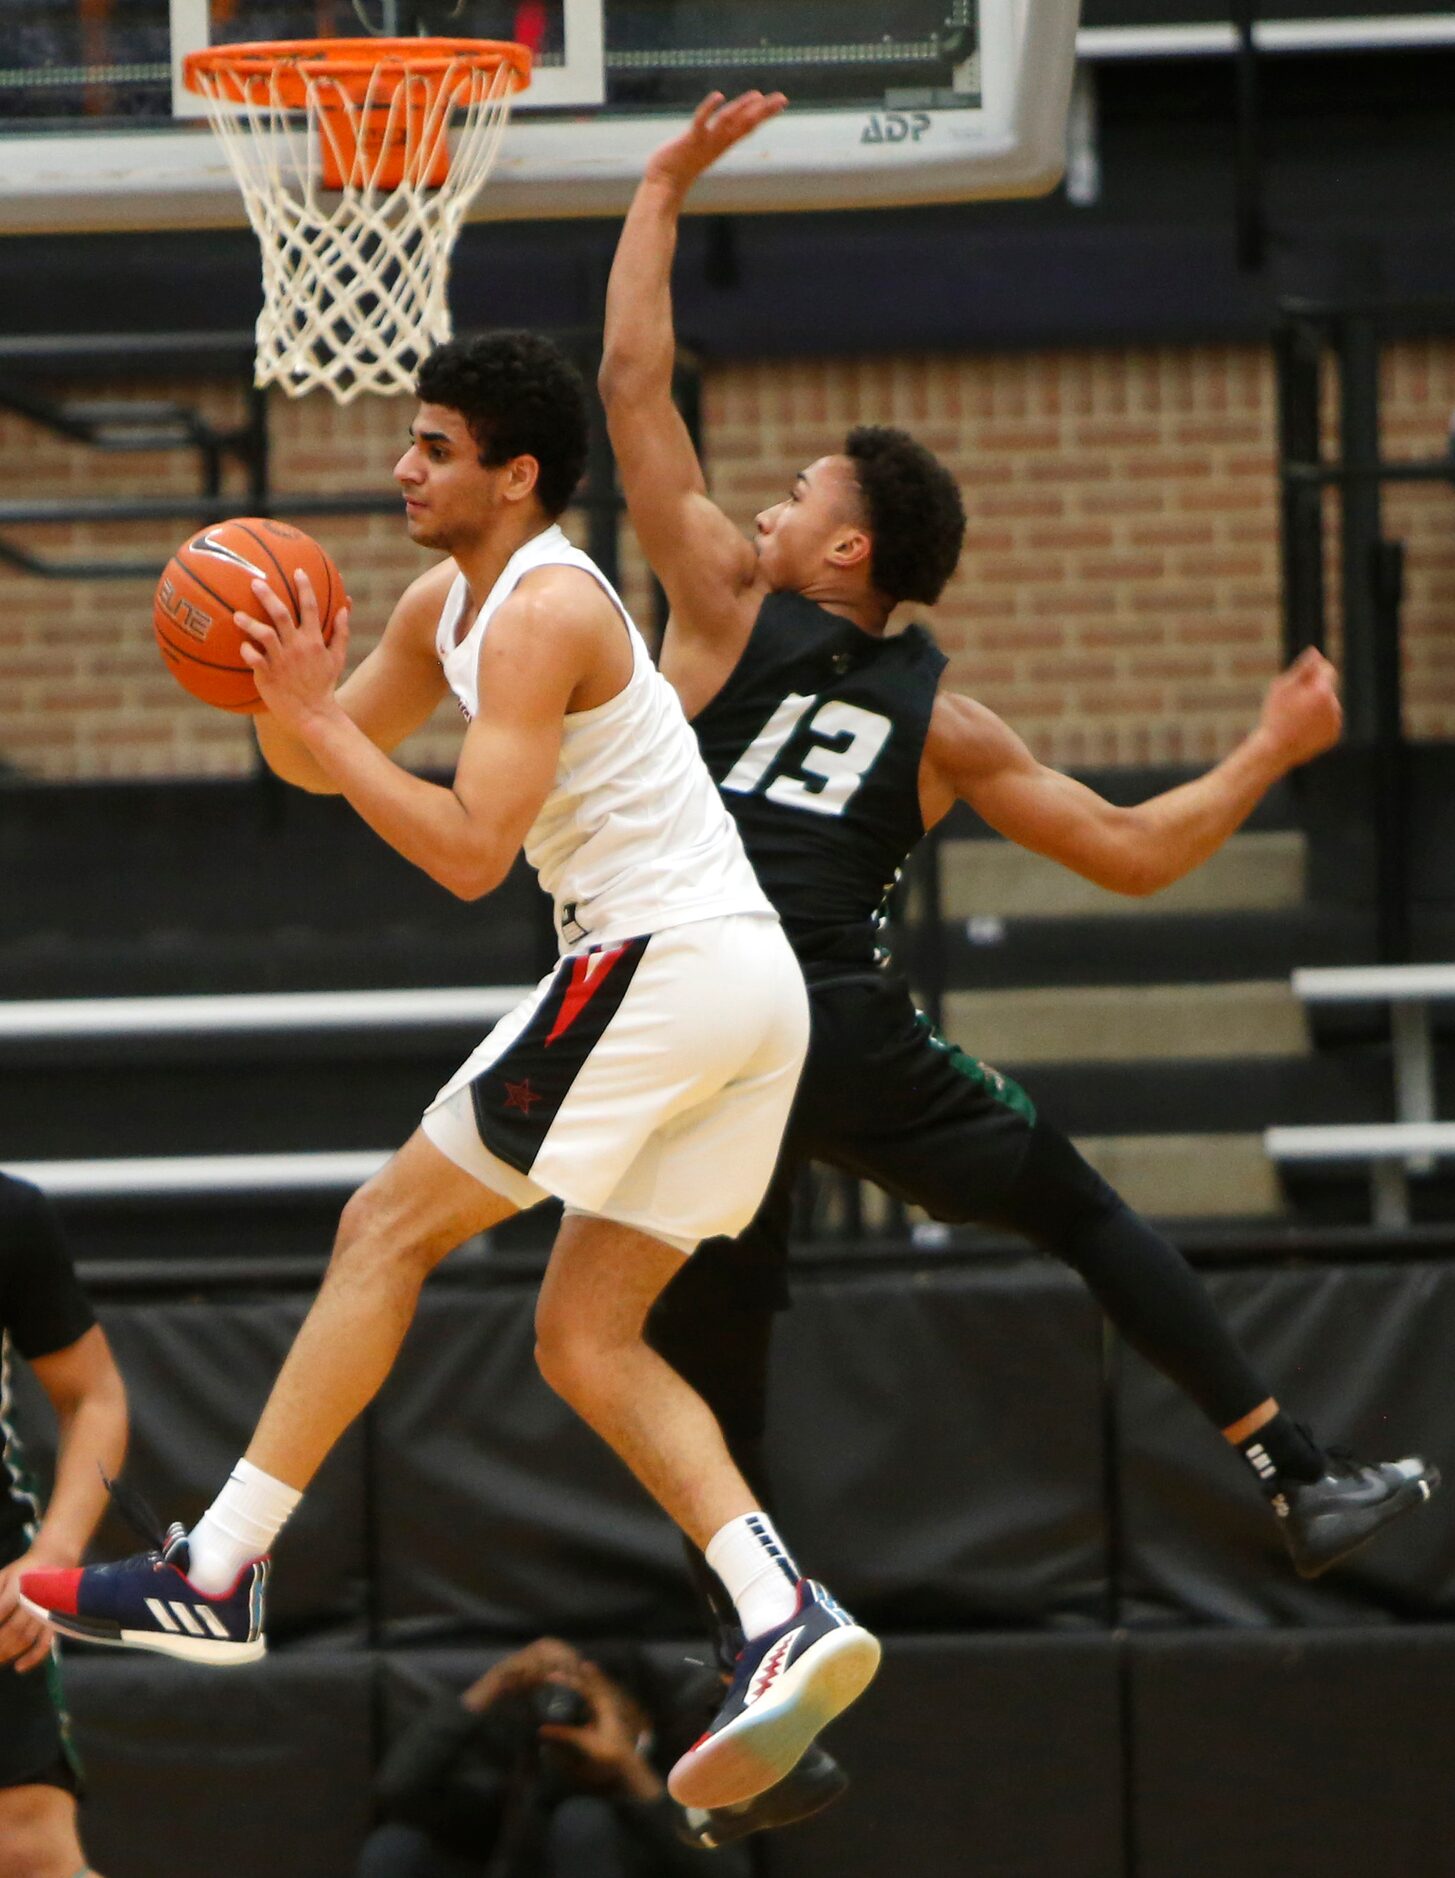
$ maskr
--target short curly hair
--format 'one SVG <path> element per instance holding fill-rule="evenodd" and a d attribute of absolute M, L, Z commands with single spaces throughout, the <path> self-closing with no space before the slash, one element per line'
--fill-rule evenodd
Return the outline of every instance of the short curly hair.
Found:
<path fill-rule="evenodd" d="M 966 528 L 965 510 L 954 478 L 929 450 L 902 430 L 881 426 L 859 426 L 849 432 L 844 448 L 853 465 L 872 538 L 870 573 L 874 588 L 895 603 L 908 600 L 931 604 L 937 601 L 959 562 Z"/>
<path fill-rule="evenodd" d="M 534 457 L 540 467 L 535 493 L 553 520 L 566 508 L 585 469 L 588 443 L 588 409 L 585 388 L 578 372 L 554 342 L 529 332 L 497 332 L 467 342 L 455 341 L 438 346 L 420 365 L 415 390 L 421 402 L 443 406 L 461 413 L 478 447 L 482 465 L 495 468 L 522 454 Z"/>

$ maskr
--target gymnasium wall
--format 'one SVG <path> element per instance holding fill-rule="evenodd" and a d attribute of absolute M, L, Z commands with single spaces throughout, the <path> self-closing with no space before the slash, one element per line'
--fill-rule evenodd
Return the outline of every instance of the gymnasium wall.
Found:
<path fill-rule="evenodd" d="M 914 429 L 955 468 L 971 511 L 970 550 L 933 623 L 953 660 L 953 679 L 1007 716 L 1045 758 L 1067 767 L 1207 761 L 1226 749 L 1247 725 L 1280 650 L 1275 411 L 1271 359 L 1264 345 L 1202 344 L 708 365 L 703 417 L 713 492 L 743 525 L 853 422 L 890 421 Z M 150 638 L 150 579 L 107 583 L 40 580 L 0 567 L 0 763 L 45 779 L 245 774 L 253 761 L 247 725 L 187 701 L 163 670 Z M 1415 737 L 1455 736 L 1455 640 L 1442 627 L 1455 591 L 1455 503 L 1447 486 L 1423 484 L 1387 496 L 1389 530 L 1409 543 L 1406 643 L 1409 726 Z M 278 491 L 385 490 L 410 417 L 409 400 L 366 399 L 344 410 L 321 397 L 272 400 L 272 476 Z M 0 413 L 0 484 L 31 499 L 185 493 L 196 485 L 188 455 L 95 454 Z M 1433 455 L 1443 448 L 1455 397 L 1455 338 L 1391 344 L 1384 355 L 1384 447 L 1390 455 Z M 389 516 L 331 519 L 317 528 L 342 565 L 357 609 L 356 655 L 368 649 L 402 586 L 430 563 Z M 179 530 L 169 523 L 34 528 L 22 545 L 51 557 L 124 553 L 161 568 Z M 180 397 L 220 422 L 241 417 L 241 393 L 228 383 L 107 386 L 89 378 L 86 396 Z M 458 740 L 456 713 L 448 707 L 404 754 L 422 765 L 450 766 Z M 627 540 L 627 599 L 646 617 L 645 580 Z"/>

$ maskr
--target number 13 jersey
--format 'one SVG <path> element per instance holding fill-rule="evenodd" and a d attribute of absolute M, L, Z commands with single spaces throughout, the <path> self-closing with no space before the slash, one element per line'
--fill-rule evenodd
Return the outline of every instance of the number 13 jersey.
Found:
<path fill-rule="evenodd" d="M 908 854 L 925 833 L 919 798 L 919 768 L 945 658 L 924 629 L 915 625 L 886 638 L 874 636 L 799 594 L 785 591 L 766 596 L 742 655 L 724 687 L 692 721 L 704 759 L 737 823 L 752 864 L 801 961 L 811 971 L 874 966 L 887 897 Z"/>

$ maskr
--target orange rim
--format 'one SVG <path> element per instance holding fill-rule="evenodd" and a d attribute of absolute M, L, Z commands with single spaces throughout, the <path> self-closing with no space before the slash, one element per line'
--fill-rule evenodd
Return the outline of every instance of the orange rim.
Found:
<path fill-rule="evenodd" d="M 511 93 L 525 89 L 530 83 L 532 55 L 528 47 L 509 41 L 433 38 L 370 38 L 247 42 L 216 47 L 187 55 L 183 65 L 183 81 L 192 91 L 205 92 L 198 78 L 227 81 L 240 85 L 259 79 L 270 79 L 272 93 L 283 106 L 301 110 L 307 107 L 309 81 L 325 78 L 357 104 L 366 102 L 372 84 L 374 100 L 386 98 L 409 78 L 442 79 L 461 68 L 488 73 L 508 69 Z"/>

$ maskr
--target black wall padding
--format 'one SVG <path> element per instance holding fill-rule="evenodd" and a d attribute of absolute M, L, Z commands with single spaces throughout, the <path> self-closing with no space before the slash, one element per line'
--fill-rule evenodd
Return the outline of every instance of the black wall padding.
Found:
<path fill-rule="evenodd" d="M 1004 1268 L 808 1281 L 780 1327 L 771 1387 L 770 1448 L 783 1528 L 804 1564 L 865 1618 L 897 1630 L 1096 1624 L 1107 1618 L 1099 1321 L 1083 1290 L 1052 1268 L 1033 1261 Z M 534 1362 L 534 1289 L 442 1284 L 427 1291 L 396 1368 L 371 1413 L 330 1458 L 279 1543 L 269 1611 L 274 1634 L 362 1622 L 370 1560 L 383 1639 L 398 1642 L 476 1629 L 521 1638 L 535 1633 L 685 1635 L 698 1627 L 674 1530 L 611 1453 L 544 1384 Z M 131 1394 L 134 1433 L 127 1474 L 165 1520 L 198 1518 L 243 1450 L 305 1308 L 305 1299 L 113 1307 L 103 1314 Z M 100 1558 L 136 1550 L 138 1540 L 111 1521 L 96 1543 Z"/>
<path fill-rule="evenodd" d="M 771 1878 L 1036 1878 L 1124 1878 L 1117 1646 L 1112 1637 L 898 1638 L 889 1642 L 879 1677 L 863 1699 L 828 1732 L 827 1744 L 842 1760 L 854 1783 L 845 1799 L 823 1817 L 764 1841 Z"/>
<path fill-rule="evenodd" d="M 1455 1758 L 1455 1630 L 1438 1628 L 1397 1633 L 1299 1633 L 1139 1637 L 1129 1650 L 1137 1878 L 1446 1878 L 1455 1866 L 1455 1789 L 1448 1773 Z"/>
<path fill-rule="evenodd" d="M 373 1445 L 379 1558 L 378 1595 L 385 1636 L 395 1642 L 468 1625 L 523 1638 L 554 1629 L 572 1636 L 603 1633 L 682 1634 L 696 1627 L 675 1532 L 617 1459 L 544 1384 L 534 1363 L 534 1292 L 525 1290 L 427 1292 L 396 1368 L 377 1403 Z"/>
<path fill-rule="evenodd" d="M 855 1613 L 894 1630 L 1100 1623 L 1107 1619 L 1100 1318 L 1083 1287 L 1046 1262 L 1030 1260 L 979 1271 L 927 1267 L 911 1277 L 884 1274 L 802 1285 L 779 1330 L 772 1379 L 769 1448 L 783 1528 L 805 1571 L 824 1578 Z"/>
<path fill-rule="evenodd" d="M 132 1436 L 124 1477 L 144 1495 L 164 1525 L 177 1518 L 189 1526 L 205 1511 L 247 1444 L 267 1395 L 304 1314 L 306 1299 L 107 1307 L 100 1314 L 128 1391 Z M 276 1641 L 300 1630 L 343 1625 L 361 1634 L 366 1600 L 365 1440 L 356 1426 L 329 1457 L 278 1544 L 269 1595 L 269 1630 Z M 16 1366 L 27 1388 L 18 1414 L 28 1454 L 36 1458 L 46 1480 L 51 1470 L 49 1415 L 34 1412 L 39 1391 L 28 1371 Z M 117 1515 L 109 1515 L 98 1534 L 92 1556 L 106 1560 L 140 1550 L 144 1543 Z"/>
<path fill-rule="evenodd" d="M 1121 1608 L 1124 1622 L 1317 1625 L 1388 1624 L 1404 1619 L 1445 1620 L 1455 1616 L 1455 1495 L 1448 1490 L 1312 1585 L 1294 1576 L 1275 1526 L 1245 1465 L 1181 1396 L 1137 1358 L 1123 1351 L 1120 1363 Z M 1217 1302 L 1285 1405 L 1326 1442 L 1348 1444 L 1363 1458 L 1385 1460 L 1420 1451 L 1455 1478 L 1455 1420 L 1449 1389 L 1450 1351 L 1455 1345 L 1455 1266 L 1419 1262 L 1402 1265 L 1221 1273 L 1208 1278 Z"/>
<path fill-rule="evenodd" d="M 1193 1409 L 1135 1356 L 1120 1352 L 1115 1393 L 1119 1446 L 1113 1493 L 1105 1476 L 1100 1321 L 1080 1285 L 1048 1265 L 1029 1260 L 995 1267 L 810 1279 L 780 1326 L 771 1385 L 770 1448 L 781 1525 L 803 1564 L 864 1618 L 892 1631 L 1145 1624 L 1380 1624 L 1455 1616 L 1455 1493 L 1448 1492 L 1313 1586 L 1296 1579 L 1249 1472 Z M 689 1635 L 697 1626 L 672 1530 L 616 1459 L 543 1384 L 534 1366 L 533 1289 L 442 1282 L 427 1291 L 396 1370 L 367 1421 L 330 1458 L 279 1545 L 270 1617 L 275 1634 L 363 1625 L 370 1567 L 385 1638 L 397 1642 L 458 1632 Z M 1455 1335 L 1455 1266 L 1414 1264 L 1213 1274 L 1215 1298 L 1284 1398 L 1323 1435 L 1376 1457 L 1422 1450 L 1451 1470 L 1455 1432 L 1445 1384 Z M 134 1433 L 127 1473 L 165 1519 L 198 1517 L 243 1449 L 306 1306 L 295 1299 L 109 1307 L 103 1315 L 131 1392 Z M 99 1556 L 135 1550 L 136 1540 L 113 1523 L 99 1538 Z"/>
<path fill-rule="evenodd" d="M 1122 1878 L 1123 1827 L 1118 1644 L 1110 1637 L 956 1637 L 888 1638 L 883 1665 L 872 1688 L 826 1737 L 854 1780 L 848 1796 L 821 1819 L 756 1842 L 766 1878 L 903 1878 L 910 1868 L 930 1878 Z M 384 1659 L 383 1714 L 386 1740 L 408 1724 L 428 1691 L 464 1687 L 500 1654 L 499 1650 L 401 1650 Z M 680 1674 L 685 1646 L 662 1643 L 649 1652 L 662 1673 Z"/>
<path fill-rule="evenodd" d="M 348 1878 L 368 1827 L 373 1763 L 372 1719 L 375 1666 L 369 1655 L 330 1657 L 295 1655 L 228 1672 L 191 1668 L 152 1656 L 67 1658 L 66 1690 L 91 1788 L 82 1823 L 90 1862 L 108 1878 L 159 1878 L 159 1874 L 209 1873 L 228 1878 Z"/>
<path fill-rule="evenodd" d="M 867 1618 L 900 1629 L 1016 1624 L 1093 1624 L 1106 1616 L 1099 1322 L 1083 1291 L 1051 1269 L 1029 1264 L 1008 1269 L 806 1284 L 781 1328 L 772 1382 L 770 1453 L 783 1529 L 803 1563 Z M 394 1641 L 464 1624 L 522 1636 L 543 1628 L 669 1635 L 695 1626 L 672 1532 L 615 1459 L 546 1388 L 534 1367 L 533 1297 L 528 1293 L 428 1294 L 395 1373 L 378 1403 L 375 1455 L 380 1543 L 380 1612 Z"/>

